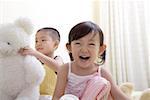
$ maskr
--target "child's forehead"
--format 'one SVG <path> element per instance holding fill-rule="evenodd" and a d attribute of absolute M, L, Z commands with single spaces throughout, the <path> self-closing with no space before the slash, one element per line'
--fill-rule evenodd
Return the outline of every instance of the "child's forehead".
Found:
<path fill-rule="evenodd" d="M 37 33 L 36 34 L 36 38 L 41 38 L 50 37 L 51 39 L 51 33 L 47 31 L 41 31 Z"/>
<path fill-rule="evenodd" d="M 88 40 L 95 40 L 99 39 L 99 33 L 90 32 L 89 34 L 88 32 L 88 34 L 84 36 L 77 40 L 87 39 Z"/>

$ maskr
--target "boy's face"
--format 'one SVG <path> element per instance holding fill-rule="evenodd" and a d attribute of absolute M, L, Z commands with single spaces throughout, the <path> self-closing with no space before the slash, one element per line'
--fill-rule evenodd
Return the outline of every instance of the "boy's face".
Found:
<path fill-rule="evenodd" d="M 58 45 L 59 44 L 55 42 L 57 41 L 54 41 L 50 35 L 49 31 L 46 31 L 42 30 L 44 31 L 39 31 L 36 35 L 36 41 L 35 46 L 36 50 L 48 56 L 53 56 L 53 54 Z"/>

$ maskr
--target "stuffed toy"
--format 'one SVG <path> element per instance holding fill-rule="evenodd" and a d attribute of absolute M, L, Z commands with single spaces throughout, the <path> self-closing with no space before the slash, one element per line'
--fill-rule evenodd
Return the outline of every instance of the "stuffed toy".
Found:
<path fill-rule="evenodd" d="M 127 96 L 131 97 L 131 95 L 134 89 L 134 85 L 132 83 L 128 82 L 124 83 L 123 82 L 120 86 L 120 88 Z"/>
<path fill-rule="evenodd" d="M 122 83 L 120 86 L 120 88 L 125 94 L 131 98 L 131 100 L 150 100 L 150 88 L 148 89 L 143 90 L 145 91 L 135 91 L 134 88 L 134 84 L 129 82 L 124 82 L 126 83 Z"/>
<path fill-rule="evenodd" d="M 74 96 L 76 95 L 68 94 L 63 95 L 60 99 L 61 100 L 79 100 L 78 97 Z"/>
<path fill-rule="evenodd" d="M 141 93 L 140 100 L 150 100 L 150 88 L 148 89 L 146 89 Z"/>
<path fill-rule="evenodd" d="M 33 30 L 33 26 L 30 20 L 26 18 L 19 18 L 19 19 L 14 22 L 15 23 L 10 23 L 2 24 L 0 27 L 0 100 L 39 100 L 39 86 L 43 79 L 44 79 L 45 71 L 41 63 L 34 57 L 29 55 L 25 56 L 20 55 L 18 52 L 20 49 L 31 45 L 31 35 Z"/>

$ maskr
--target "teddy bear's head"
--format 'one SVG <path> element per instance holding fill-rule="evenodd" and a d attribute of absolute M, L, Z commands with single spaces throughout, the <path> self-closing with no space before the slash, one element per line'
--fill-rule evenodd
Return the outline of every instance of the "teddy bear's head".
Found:
<path fill-rule="evenodd" d="M 31 41 L 30 37 L 32 33 L 33 29 L 33 26 L 30 20 L 26 18 L 21 18 L 17 19 L 14 23 L 8 23 L 0 25 L 0 56 L 8 56 L 17 54 L 19 49 L 22 48 L 23 48 L 30 45 L 30 39 Z"/>

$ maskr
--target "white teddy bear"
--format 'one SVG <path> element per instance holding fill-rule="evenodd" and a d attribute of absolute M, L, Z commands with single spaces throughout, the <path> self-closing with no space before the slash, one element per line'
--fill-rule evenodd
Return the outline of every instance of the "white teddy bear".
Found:
<path fill-rule="evenodd" d="M 30 46 L 31 41 L 30 40 L 33 29 L 32 23 L 31 23 L 29 19 L 25 18 L 21 18 L 12 23 L 2 24 L 0 27 L 0 100 L 39 100 L 39 85 L 42 81 L 44 79 L 45 71 L 42 65 L 41 64 L 35 57 L 31 56 L 23 56 L 18 53 L 19 49 L 28 46 Z"/>

